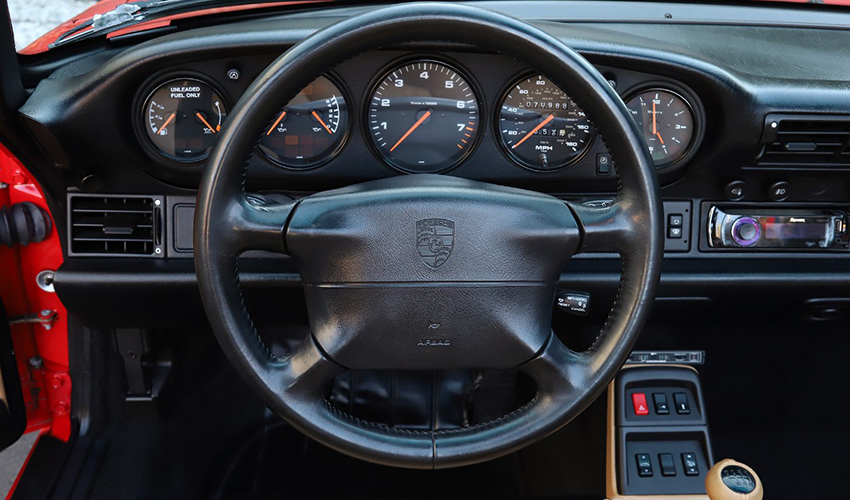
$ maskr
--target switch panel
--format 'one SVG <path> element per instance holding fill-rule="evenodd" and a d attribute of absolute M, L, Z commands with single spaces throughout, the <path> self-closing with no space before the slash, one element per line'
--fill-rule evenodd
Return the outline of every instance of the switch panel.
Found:
<path fill-rule="evenodd" d="M 665 252 L 688 252 L 690 249 L 690 238 L 692 213 L 690 201 L 664 201 L 663 203 L 665 218 L 665 241 L 664 248 Z"/>

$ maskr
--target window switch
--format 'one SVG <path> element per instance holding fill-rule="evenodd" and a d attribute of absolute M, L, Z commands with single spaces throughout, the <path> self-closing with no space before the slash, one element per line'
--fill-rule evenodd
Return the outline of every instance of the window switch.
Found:
<path fill-rule="evenodd" d="M 655 413 L 659 415 L 668 415 L 670 412 L 667 398 L 665 393 L 653 393 L 652 396 L 654 404 Z"/>
<path fill-rule="evenodd" d="M 633 408 L 636 415 L 641 416 L 645 416 L 649 414 L 647 402 L 645 393 L 633 393 L 632 396 Z"/>
<path fill-rule="evenodd" d="M 694 453 L 682 453 L 681 457 L 683 464 L 684 472 L 686 476 L 699 476 L 699 471 L 697 463 L 696 456 Z"/>
<path fill-rule="evenodd" d="M 677 414 L 683 415 L 687 415 L 691 413 L 690 408 L 689 401 L 686 393 L 678 392 L 673 394 L 674 402 L 676 409 Z"/>
<path fill-rule="evenodd" d="M 663 453 L 659 455 L 659 459 L 661 470 L 662 476 L 671 477 L 676 476 L 676 471 L 672 453 Z"/>
<path fill-rule="evenodd" d="M 635 458 L 637 463 L 638 475 L 641 477 L 653 477 L 653 472 L 649 454 L 636 454 Z"/>
<path fill-rule="evenodd" d="M 668 217 L 668 227 L 683 227 L 683 214 L 670 214 Z"/>

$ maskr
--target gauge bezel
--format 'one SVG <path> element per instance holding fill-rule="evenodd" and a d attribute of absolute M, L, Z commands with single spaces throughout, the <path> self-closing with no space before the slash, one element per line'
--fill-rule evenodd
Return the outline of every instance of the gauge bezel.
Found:
<path fill-rule="evenodd" d="M 471 78 L 465 67 L 454 61 L 444 57 L 437 57 L 431 54 L 416 54 L 395 59 L 382 67 L 373 78 L 368 87 L 369 91 L 365 94 L 361 103 L 361 121 L 363 128 L 364 141 L 370 150 L 382 163 L 399 172 L 406 174 L 418 174 L 422 173 L 441 174 L 457 168 L 469 159 L 471 155 L 477 148 L 485 132 L 486 120 L 484 106 L 482 101 L 480 88 L 475 80 Z M 452 70 L 468 84 L 472 91 L 477 106 L 479 127 L 469 146 L 462 156 L 452 164 L 439 170 L 424 172 L 411 169 L 398 165 L 388 156 L 381 149 L 376 143 L 370 129 L 369 105 L 380 83 L 395 70 L 404 65 L 420 62 L 428 62 L 442 65 Z"/>
<path fill-rule="evenodd" d="M 590 137 L 582 151 L 575 157 L 562 165 L 552 168 L 542 169 L 526 161 L 515 154 L 508 148 L 502 137 L 500 125 L 501 111 L 503 105 L 508 95 L 514 87 L 524 80 L 534 76 L 542 76 L 552 84 L 555 85 L 550 78 L 543 73 L 536 71 L 524 71 L 517 76 L 512 78 L 502 91 L 499 98 L 496 102 L 492 117 L 493 133 L 494 138 L 498 145 L 498 149 L 512 162 L 518 166 L 536 173 L 548 173 L 559 172 L 576 164 L 584 158 L 592 148 L 596 140 L 598 133 L 589 116 L 587 116 L 592 128 Z M 561 89 L 571 100 L 575 101 L 571 95 L 566 90 Z"/>
<path fill-rule="evenodd" d="M 340 154 L 347 144 L 351 135 L 353 124 L 356 120 L 355 115 L 354 103 L 350 96 L 351 94 L 347 87 L 342 83 L 342 79 L 338 77 L 335 73 L 329 71 L 312 80 L 314 81 L 321 77 L 325 77 L 338 88 L 346 104 L 346 110 L 348 118 L 342 139 L 339 144 L 330 155 L 320 161 L 302 166 L 294 166 L 270 157 L 260 146 L 260 142 L 258 142 L 256 149 L 262 157 L 273 165 L 287 170 L 296 172 L 313 170 L 327 164 Z M 276 113 L 282 111 L 289 103 L 288 103 L 277 110 Z"/>
<path fill-rule="evenodd" d="M 134 101 L 133 110 L 137 117 L 133 122 L 136 135 L 138 140 L 146 154 L 156 161 L 163 161 L 172 167 L 182 168 L 201 166 L 208 157 L 210 152 L 214 146 L 212 146 L 199 156 L 185 159 L 176 158 L 166 153 L 156 146 L 147 134 L 147 111 L 145 106 L 156 91 L 169 82 L 177 80 L 194 80 L 209 86 L 220 96 L 223 104 L 229 114 L 232 109 L 229 97 L 219 84 L 207 75 L 192 71 L 180 71 L 155 75 L 144 82 Z"/>
<path fill-rule="evenodd" d="M 643 93 L 655 90 L 667 92 L 677 96 L 683 101 L 691 112 L 693 117 L 694 129 L 690 143 L 680 157 L 662 164 L 654 165 L 657 172 L 667 172 L 686 165 L 695 155 L 701 144 L 705 130 L 704 113 L 701 102 L 692 91 L 680 85 L 668 81 L 658 80 L 659 81 L 643 82 L 630 88 L 624 95 L 623 101 L 627 108 L 630 101 Z"/>

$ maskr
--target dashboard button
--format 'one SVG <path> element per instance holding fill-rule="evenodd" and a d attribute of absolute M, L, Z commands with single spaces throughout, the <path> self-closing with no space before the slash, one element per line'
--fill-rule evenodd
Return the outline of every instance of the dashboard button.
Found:
<path fill-rule="evenodd" d="M 645 416 L 649 414 L 647 402 L 645 393 L 633 393 L 632 398 L 633 406 L 635 414 L 639 416 Z"/>
<path fill-rule="evenodd" d="M 770 186 L 769 195 L 770 199 L 774 201 L 782 201 L 786 200 L 789 196 L 791 187 L 789 182 L 785 181 L 779 181 Z"/>
<path fill-rule="evenodd" d="M 661 415 L 668 415 L 670 412 L 667 397 L 665 393 L 653 393 L 652 396 L 654 404 L 656 414 Z"/>
<path fill-rule="evenodd" d="M 660 463 L 662 476 L 673 477 L 671 476 L 676 476 L 676 471 L 672 453 L 663 453 L 659 455 L 659 461 Z"/>
<path fill-rule="evenodd" d="M 678 392 L 673 394 L 674 403 L 678 414 L 691 414 L 688 398 L 686 393 Z"/>
<path fill-rule="evenodd" d="M 678 239 L 682 238 L 682 228 L 680 227 L 672 227 L 668 228 L 668 238 L 673 239 Z"/>
<path fill-rule="evenodd" d="M 682 227 L 684 222 L 682 214 L 670 214 L 668 217 L 668 227 Z"/>
<path fill-rule="evenodd" d="M 611 174 L 611 160 L 609 154 L 597 154 L 596 161 L 596 165 L 597 175 L 601 176 L 605 176 Z"/>
<path fill-rule="evenodd" d="M 727 184 L 724 191 L 726 198 L 732 201 L 738 201 L 744 198 L 746 195 L 747 184 L 743 181 L 737 180 L 739 181 L 734 181 Z"/>

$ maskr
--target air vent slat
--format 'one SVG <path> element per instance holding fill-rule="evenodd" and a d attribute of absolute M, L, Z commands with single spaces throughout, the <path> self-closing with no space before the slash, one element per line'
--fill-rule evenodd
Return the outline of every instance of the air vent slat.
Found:
<path fill-rule="evenodd" d="M 159 240 L 155 233 L 161 225 L 156 224 L 161 216 L 158 206 L 161 202 L 151 197 L 110 195 L 106 196 L 73 195 L 69 197 L 70 237 L 70 254 L 75 255 L 144 256 L 156 256 L 162 253 L 155 243 Z"/>
<path fill-rule="evenodd" d="M 756 160 L 758 166 L 820 168 L 848 168 L 848 160 L 845 156 L 850 152 L 850 116 L 801 115 L 770 115 L 767 121 L 762 153 Z"/>

